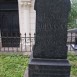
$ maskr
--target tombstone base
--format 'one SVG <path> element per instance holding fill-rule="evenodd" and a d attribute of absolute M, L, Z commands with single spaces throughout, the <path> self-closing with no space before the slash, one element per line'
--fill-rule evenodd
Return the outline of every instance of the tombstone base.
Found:
<path fill-rule="evenodd" d="M 57 59 L 59 60 L 55 59 L 43 59 L 37 58 L 39 59 L 34 58 L 30 58 L 30 61 L 28 71 L 29 77 L 70 77 L 70 71 L 71 67 L 68 61 L 69 60 L 63 59 L 65 60 Z"/>

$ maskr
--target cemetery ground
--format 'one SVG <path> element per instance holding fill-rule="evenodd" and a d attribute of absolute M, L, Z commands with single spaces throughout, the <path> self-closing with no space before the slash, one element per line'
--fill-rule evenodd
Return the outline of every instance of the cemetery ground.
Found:
<path fill-rule="evenodd" d="M 0 54 L 0 77 L 23 77 L 24 75 L 24 73 L 27 68 L 28 67 L 29 57 L 24 55 L 17 55 L 11 54 L 13 55 Z M 74 54 L 76 53 L 69 53 L 68 56 L 68 58 L 72 66 L 71 73 L 71 77 L 77 77 L 77 55 Z"/>

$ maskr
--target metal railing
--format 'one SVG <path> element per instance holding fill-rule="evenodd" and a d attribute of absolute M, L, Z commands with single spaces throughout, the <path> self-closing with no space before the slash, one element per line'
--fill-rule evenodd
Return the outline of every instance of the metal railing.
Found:
<path fill-rule="evenodd" d="M 77 51 L 77 29 L 76 28 L 74 29 L 68 30 L 67 39 L 67 41 L 68 51 Z"/>
<path fill-rule="evenodd" d="M 34 44 L 34 39 L 35 33 L 33 37 L 32 36 L 30 33 L 29 36 L 28 35 L 27 37 L 25 32 L 24 37 L 21 37 L 21 33 L 19 37 L 18 36 L 14 36 L 12 35 L 9 37 L 10 36 L 0 37 L 0 52 L 31 52 L 32 48 L 32 47 Z"/>
<path fill-rule="evenodd" d="M 20 37 L 14 36 L 13 38 L 12 36 L 8 37 L 9 36 L 5 37 L 0 37 L 0 52 L 31 52 L 32 50 L 32 48 L 35 42 L 35 33 L 33 37 L 31 34 L 31 32 L 27 38 L 26 34 L 25 32 L 24 38 L 23 36 L 22 38 L 20 33 Z M 74 50 L 72 46 L 72 44 L 75 45 L 76 43 L 76 41 L 77 33 L 73 32 L 68 32 L 67 39 L 68 52 L 69 51 L 73 51 Z"/>

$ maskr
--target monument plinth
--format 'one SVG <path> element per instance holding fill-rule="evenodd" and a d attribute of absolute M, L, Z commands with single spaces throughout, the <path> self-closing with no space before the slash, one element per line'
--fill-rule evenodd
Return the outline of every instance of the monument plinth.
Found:
<path fill-rule="evenodd" d="M 29 77 L 54 77 L 52 76 L 57 77 L 70 77 L 70 69 L 71 67 L 67 59 L 67 45 L 66 47 L 67 39 L 67 25 L 68 17 L 70 9 L 70 0 L 35 0 L 35 4 L 36 16 L 36 29 L 35 44 L 33 48 L 33 53 L 31 59 L 30 57 L 29 70 Z"/>

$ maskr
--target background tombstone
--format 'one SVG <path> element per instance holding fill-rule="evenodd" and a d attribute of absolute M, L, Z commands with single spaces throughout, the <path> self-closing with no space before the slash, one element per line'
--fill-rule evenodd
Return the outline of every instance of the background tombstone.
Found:
<path fill-rule="evenodd" d="M 52 76 L 57 77 L 70 77 L 70 65 L 67 59 L 67 45 L 66 47 L 67 39 L 67 25 L 68 17 L 70 9 L 70 0 L 35 0 L 35 4 L 36 16 L 36 29 L 35 44 L 33 48 L 33 55 L 31 57 L 29 65 L 29 77 L 54 77 Z"/>
<path fill-rule="evenodd" d="M 16 0 L 0 0 L 0 23 L 1 35 L 2 47 L 19 47 L 20 43 L 20 36 L 19 24 L 19 20 L 18 7 L 18 1 Z M 17 38 L 18 36 L 19 38 Z"/>

